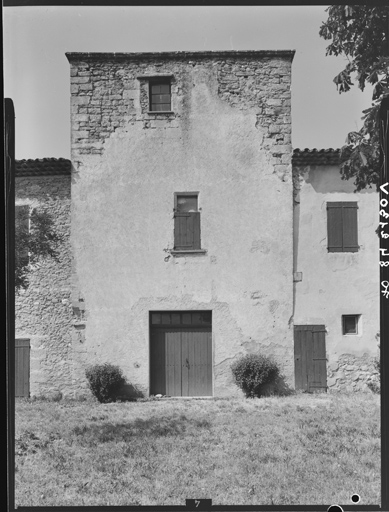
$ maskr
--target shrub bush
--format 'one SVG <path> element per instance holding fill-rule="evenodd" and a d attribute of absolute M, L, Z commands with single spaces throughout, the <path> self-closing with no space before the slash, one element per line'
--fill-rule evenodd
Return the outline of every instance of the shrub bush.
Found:
<path fill-rule="evenodd" d="M 86 369 L 86 377 L 93 395 L 97 398 L 100 403 L 104 403 L 115 402 L 117 398 L 117 394 L 119 390 L 125 383 L 125 379 L 120 368 L 110 364 L 107 363 L 99 365 L 94 365 Z"/>
<path fill-rule="evenodd" d="M 381 366 L 380 362 L 380 358 L 379 356 L 374 360 L 373 364 L 374 368 L 378 374 L 379 378 L 378 377 L 378 382 L 374 381 L 369 381 L 367 384 L 368 388 L 374 393 L 376 394 L 380 394 L 381 390 L 380 382 Z"/>
<path fill-rule="evenodd" d="M 375 394 L 380 394 L 381 391 L 380 384 L 376 382 L 372 382 L 370 380 L 367 384 L 368 388 Z"/>
<path fill-rule="evenodd" d="M 374 363 L 373 364 L 375 369 L 378 373 L 380 376 L 381 371 L 380 356 L 378 356 L 374 361 Z"/>
<path fill-rule="evenodd" d="M 280 376 L 280 370 L 276 362 L 269 357 L 258 354 L 249 354 L 244 356 L 231 365 L 231 369 L 236 383 L 243 391 L 247 397 L 260 397 L 263 393 L 265 386 L 276 383 Z"/>

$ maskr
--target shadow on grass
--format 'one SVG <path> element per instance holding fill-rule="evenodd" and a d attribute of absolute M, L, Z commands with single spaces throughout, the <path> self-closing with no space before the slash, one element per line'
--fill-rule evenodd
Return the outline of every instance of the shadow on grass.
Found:
<path fill-rule="evenodd" d="M 144 393 L 135 385 L 126 382 L 119 390 L 116 396 L 116 400 L 125 401 L 135 401 L 138 399 L 144 398 Z"/>
<path fill-rule="evenodd" d="M 200 428 L 208 428 L 212 425 L 209 421 L 205 420 L 188 419 L 184 414 L 176 418 L 164 417 L 145 419 L 139 418 L 131 422 L 111 424 L 113 423 L 106 423 L 99 425 L 90 425 L 76 426 L 70 433 L 77 436 L 77 443 L 84 445 L 95 445 L 99 443 L 116 442 L 127 442 L 132 440 L 145 438 L 149 439 L 163 437 L 174 437 L 191 434 L 196 435 Z"/>
<path fill-rule="evenodd" d="M 276 378 L 274 382 L 263 386 L 261 389 L 261 397 L 278 396 L 284 397 L 296 394 L 296 391 L 287 384 L 283 375 L 281 375 Z"/>

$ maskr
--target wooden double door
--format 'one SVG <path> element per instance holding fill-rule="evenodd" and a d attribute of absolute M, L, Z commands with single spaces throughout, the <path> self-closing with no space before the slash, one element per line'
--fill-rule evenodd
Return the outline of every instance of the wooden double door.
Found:
<path fill-rule="evenodd" d="M 294 328 L 294 345 L 295 367 L 295 387 L 309 392 L 322 391 L 327 391 L 327 374 L 325 336 L 325 325 L 296 325 Z"/>
<path fill-rule="evenodd" d="M 150 393 L 154 395 L 159 394 L 170 396 L 212 396 L 212 338 L 211 327 L 160 327 L 151 329 L 150 364 Z"/>

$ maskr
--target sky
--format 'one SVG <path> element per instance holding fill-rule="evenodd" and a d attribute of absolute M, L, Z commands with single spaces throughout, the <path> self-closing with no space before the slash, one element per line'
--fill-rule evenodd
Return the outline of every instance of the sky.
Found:
<path fill-rule="evenodd" d="M 363 93 L 355 85 L 350 92 L 339 94 L 333 81 L 334 76 L 342 70 L 346 62 L 344 58 L 325 56 L 328 43 L 319 36 L 320 24 L 327 19 L 326 6 L 129 6 L 125 7 L 103 6 L 53 6 L 3 7 L 4 94 L 13 100 L 15 109 L 16 143 L 16 159 L 59 157 L 70 158 L 70 68 L 64 52 L 122 52 L 244 50 L 296 50 L 292 66 L 292 148 L 337 148 L 343 146 L 347 133 L 361 128 L 362 110 L 369 107 L 371 102 L 371 88 L 367 87 Z"/>

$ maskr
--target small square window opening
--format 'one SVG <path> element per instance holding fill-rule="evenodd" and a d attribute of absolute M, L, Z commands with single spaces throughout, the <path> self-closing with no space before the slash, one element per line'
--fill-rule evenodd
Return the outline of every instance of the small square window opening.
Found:
<path fill-rule="evenodd" d="M 149 89 L 150 107 L 150 111 L 165 111 L 163 112 L 171 111 L 171 86 L 170 81 L 150 81 Z"/>
<path fill-rule="evenodd" d="M 343 335 L 358 335 L 358 329 L 359 319 L 360 315 L 343 315 L 342 318 L 342 325 Z"/>

